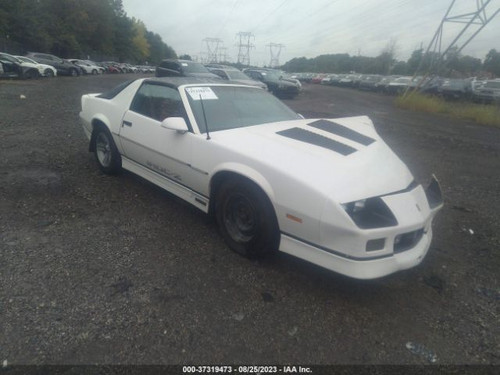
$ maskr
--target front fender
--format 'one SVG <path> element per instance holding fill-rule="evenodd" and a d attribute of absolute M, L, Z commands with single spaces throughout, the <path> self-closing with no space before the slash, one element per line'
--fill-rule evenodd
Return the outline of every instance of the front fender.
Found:
<path fill-rule="evenodd" d="M 265 177 L 260 173 L 256 170 L 252 168 L 247 165 L 242 164 L 233 162 L 227 162 L 219 165 L 215 168 L 211 174 L 210 181 L 211 179 L 210 188 L 210 195 L 212 192 L 212 182 L 216 177 L 222 173 L 231 173 L 236 174 L 249 179 L 262 189 L 271 201 L 273 203 L 275 200 L 275 194 L 273 189 L 271 185 Z"/>

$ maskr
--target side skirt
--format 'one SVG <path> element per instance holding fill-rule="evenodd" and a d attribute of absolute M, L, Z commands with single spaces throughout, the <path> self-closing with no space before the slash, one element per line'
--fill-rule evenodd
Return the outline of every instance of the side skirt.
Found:
<path fill-rule="evenodd" d="M 186 201 L 206 213 L 208 213 L 209 207 L 209 199 L 180 184 L 157 173 L 127 158 L 122 155 L 122 167 L 127 170 L 143 178 L 160 187 Z"/>

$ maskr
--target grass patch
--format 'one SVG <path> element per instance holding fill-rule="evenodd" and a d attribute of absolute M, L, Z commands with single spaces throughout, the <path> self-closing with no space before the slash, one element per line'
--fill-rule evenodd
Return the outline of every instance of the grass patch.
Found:
<path fill-rule="evenodd" d="M 398 107 L 415 111 L 419 111 L 433 113 L 440 113 L 449 115 L 455 118 L 474 121 L 479 124 L 500 127 L 500 107 L 493 105 L 487 105 L 464 102 L 448 102 L 441 98 L 425 95 L 418 93 L 411 93 L 404 96 L 400 96 L 394 101 Z"/>

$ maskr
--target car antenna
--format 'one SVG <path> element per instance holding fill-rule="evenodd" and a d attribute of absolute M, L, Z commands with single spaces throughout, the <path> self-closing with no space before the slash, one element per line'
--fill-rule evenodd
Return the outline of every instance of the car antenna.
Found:
<path fill-rule="evenodd" d="M 201 92 L 199 96 L 200 99 L 203 115 L 206 129 L 207 137 L 206 139 L 209 140 L 211 139 L 210 136 L 208 128 L 208 124 L 205 111 L 203 102 Z"/>

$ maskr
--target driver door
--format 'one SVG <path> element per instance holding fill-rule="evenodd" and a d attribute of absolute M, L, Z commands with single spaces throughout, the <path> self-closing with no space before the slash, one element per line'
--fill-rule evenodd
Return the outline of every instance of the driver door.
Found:
<path fill-rule="evenodd" d="M 183 104 L 177 89 L 150 82 L 145 82 L 136 93 L 129 110 L 125 113 L 120 130 L 120 141 L 123 148 L 124 156 L 140 165 L 157 173 L 167 179 L 189 186 L 190 184 L 192 170 L 189 166 L 191 161 L 193 134 L 189 132 L 184 134 L 161 127 L 161 122 L 168 117 L 185 117 Z"/>

